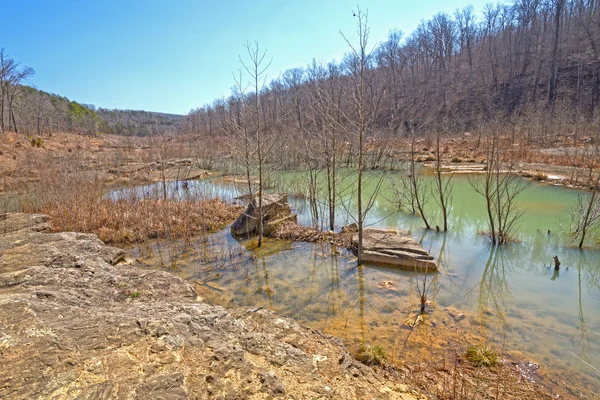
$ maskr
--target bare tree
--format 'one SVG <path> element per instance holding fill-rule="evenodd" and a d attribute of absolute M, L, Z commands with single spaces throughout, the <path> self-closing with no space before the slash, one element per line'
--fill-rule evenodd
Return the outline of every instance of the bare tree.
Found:
<path fill-rule="evenodd" d="M 352 94 L 353 107 L 356 113 L 354 118 L 347 118 L 356 136 L 357 141 L 356 150 L 356 165 L 357 179 L 356 196 L 357 212 L 356 221 L 358 229 L 358 245 L 357 252 L 358 264 L 362 266 L 363 258 L 363 235 L 365 219 L 373 205 L 375 197 L 380 189 L 382 180 L 378 181 L 374 192 L 364 201 L 364 178 L 366 170 L 366 162 L 368 143 L 374 140 L 373 124 L 376 117 L 377 105 L 383 94 L 377 95 L 371 92 L 371 98 L 367 99 L 367 87 L 373 88 L 368 82 L 371 57 L 372 53 L 368 48 L 369 35 L 368 20 L 368 14 L 358 8 L 353 14 L 357 19 L 357 26 L 358 44 L 353 45 L 345 35 L 340 32 L 351 50 L 348 61 L 351 74 Z"/>
<path fill-rule="evenodd" d="M 587 234 L 600 226 L 600 196 L 598 193 L 600 186 L 600 182 L 596 181 L 593 186 L 587 191 L 579 194 L 574 208 L 571 214 L 571 230 L 574 240 L 578 240 L 578 247 L 582 248 L 584 244 Z"/>
<path fill-rule="evenodd" d="M 257 194 L 256 198 L 257 202 L 258 234 L 258 247 L 262 246 L 264 228 L 263 223 L 263 210 L 264 176 L 265 160 L 270 148 L 266 142 L 264 136 L 265 125 L 263 127 L 263 119 L 261 105 L 261 92 L 265 87 L 266 73 L 272 61 L 266 59 L 267 52 L 259 47 L 258 41 L 252 44 L 249 42 L 244 46 L 247 52 L 247 60 L 245 61 L 240 57 L 240 62 L 249 79 L 249 86 L 252 91 L 249 107 L 249 117 L 247 122 L 250 126 L 247 132 L 252 132 L 254 141 L 256 160 L 256 164 L 258 173 Z M 247 178 L 248 178 L 249 188 L 251 188 L 249 172 Z M 245 136 L 249 141 L 249 136 Z"/>
<path fill-rule="evenodd" d="M 6 109 L 8 112 L 8 129 L 14 128 L 15 131 L 18 131 L 14 110 L 15 101 L 20 91 L 22 82 L 27 78 L 34 74 L 34 70 L 28 67 L 24 67 L 13 59 L 9 57 L 4 48 L 0 48 L 0 134 L 5 131 L 5 122 L 4 118 Z"/>
<path fill-rule="evenodd" d="M 578 194 L 577 201 L 571 211 L 571 233 L 574 240 L 578 240 L 578 247 L 583 248 L 587 234 L 600 226 L 600 173 L 593 170 L 600 156 L 600 146 L 596 145 L 585 154 L 589 164 L 587 174 L 587 190 Z"/>
<path fill-rule="evenodd" d="M 513 237 L 517 225 L 523 213 L 517 209 L 516 199 L 528 186 L 527 182 L 514 173 L 514 162 L 510 159 L 508 151 L 502 146 L 500 135 L 496 127 L 492 125 L 490 134 L 486 140 L 487 155 L 485 170 L 483 177 L 470 178 L 469 181 L 474 190 L 484 198 L 490 229 L 489 234 L 493 245 L 502 245 L 508 243 Z"/>
<path fill-rule="evenodd" d="M 549 79 L 548 82 L 548 104 L 553 106 L 556 98 L 557 67 L 558 59 L 559 42 L 561 29 L 561 15 L 565 4 L 565 0 L 555 0 L 554 3 L 555 9 L 554 30 L 551 59 Z"/>
<path fill-rule="evenodd" d="M 442 166 L 441 137 L 439 130 L 436 134 L 436 139 L 435 150 L 436 158 L 434 170 L 435 178 L 435 185 L 437 192 L 437 201 L 442 211 L 443 223 L 443 231 L 448 231 L 448 218 L 450 202 L 453 186 L 452 180 L 454 173 L 452 172 L 448 174 L 444 175 Z"/>
<path fill-rule="evenodd" d="M 413 130 L 411 137 L 411 144 L 408 163 L 409 167 L 408 175 L 409 189 L 408 191 L 412 197 L 413 207 L 413 213 L 416 211 L 423 221 L 425 223 L 426 229 L 431 229 L 428 219 L 425 212 L 425 208 L 429 198 L 430 192 L 430 187 L 424 180 L 418 165 L 416 157 L 417 153 L 416 148 L 416 136 Z"/>

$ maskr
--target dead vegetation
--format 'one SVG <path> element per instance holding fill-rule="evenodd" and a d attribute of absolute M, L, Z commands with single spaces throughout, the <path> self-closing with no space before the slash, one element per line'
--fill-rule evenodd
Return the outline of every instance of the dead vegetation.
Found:
<path fill-rule="evenodd" d="M 303 226 L 291 221 L 287 221 L 279 226 L 274 232 L 270 234 L 270 237 L 283 240 L 309 242 L 313 243 L 324 242 L 328 242 L 339 248 L 350 249 L 352 242 L 352 235 L 357 232 L 356 223 L 342 228 L 341 232 L 335 233 L 332 231 L 323 231 L 317 228 Z"/>
<path fill-rule="evenodd" d="M 405 382 L 422 390 L 435 399 L 469 400 L 478 399 L 502 399 L 515 400 L 520 399 L 543 400 L 556 398 L 552 392 L 538 382 L 529 381 L 521 372 L 515 363 L 511 362 L 501 363 L 489 368 L 481 368 L 470 365 L 461 358 L 457 358 L 455 364 L 417 363 L 407 364 L 398 368 L 388 367 Z"/>
<path fill-rule="evenodd" d="M 26 212 L 47 214 L 51 217 L 54 230 L 84 232 L 97 234 L 104 242 L 116 244 L 135 243 L 161 237 L 189 240 L 194 236 L 203 235 L 227 224 L 234 220 L 241 210 L 240 206 L 228 204 L 218 199 L 207 199 L 195 196 L 162 198 L 156 190 L 150 190 L 144 193 L 133 191 L 115 199 L 107 195 L 103 181 L 98 173 L 82 170 L 78 165 L 62 162 L 49 163 L 41 170 L 38 179 L 28 185 L 26 193 L 21 199 L 21 208 Z"/>
<path fill-rule="evenodd" d="M 116 200 L 104 199 L 94 202 L 86 202 L 84 198 L 83 203 L 89 207 L 74 208 L 65 203 L 45 203 L 38 209 L 29 210 L 49 215 L 53 222 L 53 231 L 68 231 L 87 232 L 97 234 L 105 243 L 116 244 L 137 243 L 156 238 L 165 238 L 190 240 L 192 237 L 203 236 L 233 221 L 241 211 L 238 207 L 227 204 L 218 199 L 205 200 L 145 199 L 130 199 Z"/>

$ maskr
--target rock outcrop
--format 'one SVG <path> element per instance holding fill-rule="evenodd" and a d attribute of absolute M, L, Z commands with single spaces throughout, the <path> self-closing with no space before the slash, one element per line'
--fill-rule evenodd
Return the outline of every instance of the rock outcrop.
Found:
<path fill-rule="evenodd" d="M 262 197 L 262 203 L 263 235 L 269 236 L 276 231 L 282 225 L 287 222 L 297 222 L 297 215 L 292 214 L 288 201 L 287 194 L 264 194 Z M 258 198 L 254 198 L 249 204 L 246 209 L 231 226 L 231 233 L 235 236 L 252 236 L 258 234 L 259 226 Z"/>
<path fill-rule="evenodd" d="M 413 239 L 408 236 L 400 235 L 398 231 L 372 228 L 366 228 L 363 232 L 363 261 L 367 263 L 381 264 L 399 267 L 404 269 L 433 272 L 439 270 L 432 256 Z M 355 233 L 352 238 L 352 243 L 355 250 L 358 246 L 358 233 Z"/>
<path fill-rule="evenodd" d="M 340 399 L 417 399 L 389 373 L 377 372 L 355 360 L 338 339 L 301 326 L 294 321 L 264 309 L 242 309 L 228 310 L 201 302 L 189 283 L 167 272 L 145 269 L 123 263 L 123 251 L 105 245 L 93 235 L 76 233 L 38 233 L 48 221 L 42 216 L 29 217 L 22 215 L 3 215 L 0 242 L 0 399 L 71 399 L 261 399 L 278 398 L 301 399 L 333 398 Z"/>

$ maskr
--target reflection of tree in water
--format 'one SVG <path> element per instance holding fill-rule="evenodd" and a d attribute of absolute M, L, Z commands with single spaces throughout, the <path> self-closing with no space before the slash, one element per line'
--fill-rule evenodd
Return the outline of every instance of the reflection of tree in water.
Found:
<path fill-rule="evenodd" d="M 329 286 L 328 301 L 330 310 L 331 321 L 329 325 L 333 328 L 334 326 L 333 320 L 341 314 L 341 298 L 340 279 L 338 261 L 338 257 L 332 254 L 328 257 L 329 261 L 328 278 Z"/>
<path fill-rule="evenodd" d="M 253 264 L 255 268 L 256 284 L 256 292 L 262 294 L 262 293 L 266 294 L 268 303 L 268 308 L 272 310 L 273 308 L 272 298 L 271 279 L 270 274 L 267 268 L 266 263 L 266 258 L 260 254 L 260 249 L 259 247 L 257 257 L 253 260 Z M 259 259 L 261 265 L 259 268 Z"/>
<path fill-rule="evenodd" d="M 507 313 L 510 306 L 514 301 L 510 285 L 508 281 L 511 273 L 514 272 L 513 264 L 510 262 L 513 250 L 509 248 L 492 246 L 480 280 L 478 284 L 466 293 L 472 296 L 477 292 L 477 311 L 481 334 L 485 335 L 486 328 L 491 327 L 498 321 L 500 324 L 500 333 L 505 334 L 508 323 Z"/>
<path fill-rule="evenodd" d="M 578 324 L 572 336 L 572 340 L 577 350 L 578 354 L 571 353 L 581 364 L 592 369 L 598 377 L 600 375 L 600 371 L 590 363 L 590 347 L 592 332 L 589 328 L 587 323 L 584 309 L 582 281 L 585 280 L 591 293 L 600 293 L 600 270 L 595 266 L 586 269 L 585 266 L 592 266 L 588 256 L 589 254 L 585 252 L 580 252 L 577 264 L 578 312 Z"/>
<path fill-rule="evenodd" d="M 448 268 L 449 263 L 447 259 L 448 253 L 447 244 L 448 232 L 435 232 L 430 234 L 442 235 L 442 240 L 437 255 L 438 272 L 434 273 L 415 273 L 410 278 L 410 296 L 407 317 L 406 321 L 400 321 L 400 325 L 394 336 L 394 342 L 392 358 L 404 355 L 405 351 L 420 349 L 424 352 L 434 351 L 431 345 L 434 339 L 439 339 L 440 332 L 435 332 L 436 323 L 428 321 L 427 308 L 434 304 L 438 293 L 443 289 L 450 294 L 458 286 L 451 277 Z M 442 283 L 441 277 L 445 278 L 446 283 Z"/>

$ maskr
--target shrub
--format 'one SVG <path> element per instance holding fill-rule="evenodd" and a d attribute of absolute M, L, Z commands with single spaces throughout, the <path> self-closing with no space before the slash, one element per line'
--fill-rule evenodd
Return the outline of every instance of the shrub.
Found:
<path fill-rule="evenodd" d="M 538 172 L 534 174 L 532 178 L 535 181 L 546 181 L 548 178 L 549 177 L 545 174 L 541 172 Z"/>
<path fill-rule="evenodd" d="M 475 345 L 468 348 L 466 354 L 466 359 L 473 364 L 478 367 L 490 367 L 498 364 L 499 362 L 496 351 L 489 347 L 480 345 Z"/>
<path fill-rule="evenodd" d="M 455 157 L 451 159 L 451 162 L 454 163 L 461 163 L 462 161 L 459 157 Z"/>
<path fill-rule="evenodd" d="M 367 365 L 384 365 L 387 357 L 385 350 L 379 345 L 361 344 L 356 359 Z"/>

